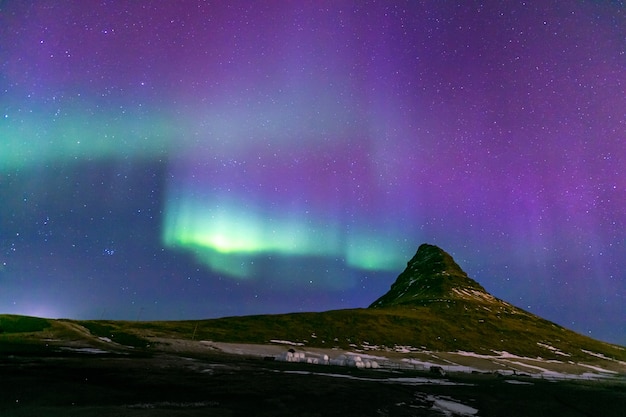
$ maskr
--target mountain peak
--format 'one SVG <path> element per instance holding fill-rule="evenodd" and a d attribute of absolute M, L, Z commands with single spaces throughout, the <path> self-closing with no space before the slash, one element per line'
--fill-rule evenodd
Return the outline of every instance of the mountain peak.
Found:
<path fill-rule="evenodd" d="M 468 276 L 447 252 L 434 245 L 422 244 L 407 265 L 406 269 L 399 276 L 388 292 L 373 303 L 370 307 L 377 308 L 401 305 L 453 299 L 472 299 L 484 301 L 496 300 L 482 286 Z"/>
<path fill-rule="evenodd" d="M 458 274 L 467 277 L 467 275 L 447 252 L 437 246 L 424 243 L 425 244 L 420 245 L 416 253 L 413 257 L 407 264 L 407 268 L 425 273 L 446 273 L 454 275 Z"/>

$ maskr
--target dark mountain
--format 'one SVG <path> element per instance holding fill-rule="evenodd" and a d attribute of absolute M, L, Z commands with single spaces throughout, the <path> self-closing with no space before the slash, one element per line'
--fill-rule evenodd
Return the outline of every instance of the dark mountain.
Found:
<path fill-rule="evenodd" d="M 480 284 L 468 277 L 450 255 L 437 246 L 426 244 L 422 244 L 412 259 L 407 263 L 407 267 L 399 276 L 388 292 L 373 303 L 369 308 L 380 308 L 413 304 L 422 305 L 426 302 L 457 299 L 473 299 L 487 301 L 495 300 Z"/>

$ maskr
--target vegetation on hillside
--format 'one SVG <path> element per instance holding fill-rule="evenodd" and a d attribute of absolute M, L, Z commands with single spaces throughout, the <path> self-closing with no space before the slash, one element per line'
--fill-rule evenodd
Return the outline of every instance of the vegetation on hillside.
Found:
<path fill-rule="evenodd" d="M 0 315 L 0 334 L 21 333 L 34 332 L 41 331 L 51 326 L 49 319 L 35 317 L 15 315 Z"/>
<path fill-rule="evenodd" d="M 125 331 L 124 322 L 108 321 L 81 321 L 76 323 L 78 323 L 86 328 L 93 335 L 100 338 L 114 342 L 121 345 L 140 348 L 144 348 L 148 346 L 149 342 L 145 339 L 131 332 Z"/>
<path fill-rule="evenodd" d="M 488 311 L 481 303 L 457 300 L 440 302 L 414 308 L 360 309 L 338 310 L 316 313 L 299 313 L 234 317 L 194 321 L 136 322 L 80 322 L 101 336 L 120 334 L 134 334 L 143 341 L 158 337 L 238 343 L 269 343 L 273 340 L 294 342 L 310 347 L 356 349 L 393 349 L 399 346 L 408 346 L 419 349 L 438 351 L 470 351 L 489 355 L 496 351 L 506 351 L 517 355 L 549 359 L 586 360 L 591 359 L 583 350 L 600 353 L 608 357 L 626 361 L 626 349 L 589 338 L 528 313 L 522 314 L 505 311 Z"/>

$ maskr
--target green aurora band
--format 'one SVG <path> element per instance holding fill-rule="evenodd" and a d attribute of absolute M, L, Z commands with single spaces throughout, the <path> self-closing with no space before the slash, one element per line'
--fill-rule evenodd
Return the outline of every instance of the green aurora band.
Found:
<path fill-rule="evenodd" d="M 175 111 L 163 112 L 145 108 L 133 110 L 113 107 L 95 107 L 81 98 L 65 104 L 61 111 L 47 105 L 27 111 L 7 111 L 0 124 L 0 172 L 60 164 L 104 161 L 126 158 L 171 161 L 198 154 L 213 158 L 229 158 L 248 151 L 257 139 L 287 148 L 301 148 L 307 142 L 315 142 L 330 135 L 341 137 L 351 132 L 338 125 L 330 100 L 327 96 L 313 107 L 328 108 L 323 112 L 314 112 L 303 128 L 297 114 L 285 110 L 285 103 L 264 106 L 260 104 L 244 109 L 228 104 L 216 107 L 199 107 L 185 113 Z M 403 253 L 411 250 L 393 237 L 402 233 L 389 234 L 389 228 L 381 225 L 367 230 L 347 231 L 341 225 L 338 213 L 319 212 L 305 216 L 285 210 L 269 211 L 258 201 L 249 201 L 245 198 L 196 198 L 193 193 L 169 192 L 163 218 L 162 241 L 166 247 L 191 252 L 202 264 L 233 277 L 249 279 L 257 275 L 253 260 L 259 257 L 313 257 L 343 262 L 349 267 L 367 270 L 397 270 L 404 262 Z M 13 109 L 24 107 L 14 102 Z M 307 101 L 299 96 L 298 101 Z"/>
<path fill-rule="evenodd" d="M 190 152 L 195 153 L 200 148 L 214 156 L 233 157 L 256 143 L 302 147 L 307 143 L 319 141 L 329 136 L 340 137 L 354 131 L 340 122 L 341 117 L 354 117 L 337 95 L 332 94 L 313 100 L 300 93 L 285 94 L 284 101 L 261 99 L 255 96 L 243 96 L 233 105 L 226 97 L 217 99 L 218 105 L 195 105 L 187 104 L 168 107 L 164 109 L 137 104 L 133 106 L 97 105 L 93 99 L 68 98 L 61 102 L 36 106 L 24 101 L 6 102 L 4 114 L 0 114 L 0 171 L 58 163 L 102 160 L 114 158 L 164 159 L 183 157 Z M 304 117 L 295 110 L 304 106 L 313 110 Z"/>
<path fill-rule="evenodd" d="M 343 232 L 339 222 L 331 220 L 313 221 L 309 218 L 299 218 L 287 212 L 267 214 L 249 201 L 230 199 L 211 204 L 204 201 L 195 201 L 189 197 L 170 199 L 167 204 L 162 237 L 165 247 L 180 249 L 193 253 L 197 260 L 215 270 L 240 279 L 247 279 L 255 276 L 254 259 L 259 256 L 317 257 L 332 260 L 341 259 L 348 267 L 366 270 L 394 271 L 405 262 L 402 245 L 390 238 L 380 238 L 389 235 L 373 231 L 347 234 Z"/>

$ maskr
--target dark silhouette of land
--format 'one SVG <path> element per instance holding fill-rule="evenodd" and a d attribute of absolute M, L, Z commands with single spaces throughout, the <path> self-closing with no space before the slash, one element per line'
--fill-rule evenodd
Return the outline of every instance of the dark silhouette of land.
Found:
<path fill-rule="evenodd" d="M 368 308 L 311 313 L 235 317 L 195 321 L 150 322 L 57 320 L 0 314 L 0 417 L 146 416 L 443 416 L 623 416 L 626 408 L 626 349 L 582 336 L 496 298 L 464 273 L 451 256 L 435 246 L 422 245 L 389 291 Z M 299 358 L 296 363 L 284 359 Z"/>

